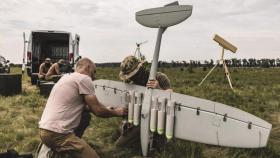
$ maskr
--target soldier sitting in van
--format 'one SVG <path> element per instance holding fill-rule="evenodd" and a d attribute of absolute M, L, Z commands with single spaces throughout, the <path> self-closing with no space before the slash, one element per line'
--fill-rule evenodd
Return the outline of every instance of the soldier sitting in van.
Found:
<path fill-rule="evenodd" d="M 57 62 L 58 63 L 53 64 L 48 71 L 45 78 L 47 79 L 45 80 L 52 81 L 58 81 L 62 76 L 62 74 L 60 70 L 65 64 L 65 60 L 61 59 Z"/>
<path fill-rule="evenodd" d="M 46 58 L 44 62 L 40 65 L 39 69 L 38 78 L 41 79 L 45 79 L 45 77 L 47 73 L 51 66 L 51 59 L 50 58 Z"/>

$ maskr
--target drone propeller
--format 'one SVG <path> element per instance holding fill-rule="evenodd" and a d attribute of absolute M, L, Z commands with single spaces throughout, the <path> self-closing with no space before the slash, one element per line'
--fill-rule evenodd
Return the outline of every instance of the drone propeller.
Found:
<path fill-rule="evenodd" d="M 148 43 L 148 41 L 144 41 L 140 43 L 136 43 L 137 47 L 139 47 L 143 44 Z"/>

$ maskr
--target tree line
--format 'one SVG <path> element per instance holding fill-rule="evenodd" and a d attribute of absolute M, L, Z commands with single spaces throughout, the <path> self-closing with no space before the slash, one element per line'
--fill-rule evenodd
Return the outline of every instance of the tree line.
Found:
<path fill-rule="evenodd" d="M 280 58 L 274 59 L 254 59 L 256 58 L 242 59 L 233 58 L 231 59 L 226 59 L 225 61 L 228 67 L 260 67 L 265 68 L 276 67 L 280 67 Z M 200 61 L 198 60 L 190 60 L 188 61 L 184 60 L 180 61 L 176 61 L 172 60 L 171 62 L 163 61 L 159 61 L 158 63 L 158 67 L 167 67 L 165 68 L 174 67 L 186 67 L 190 66 L 191 67 L 213 67 L 215 64 L 219 64 L 219 60 L 215 60 L 211 59 L 209 60 Z M 110 62 L 106 63 L 96 63 L 97 67 L 118 67 L 120 66 L 120 62 Z M 150 63 L 146 63 L 149 65 L 150 65 Z"/>
<path fill-rule="evenodd" d="M 280 67 L 280 58 L 274 59 L 254 59 L 256 58 L 242 59 L 233 58 L 231 59 L 226 59 L 225 61 L 228 67 L 260 67 L 265 68 L 276 67 Z M 219 65 L 219 60 L 215 60 L 212 59 L 208 60 L 201 61 L 197 60 L 190 60 L 188 61 L 184 60 L 180 61 L 176 61 L 172 60 L 171 62 L 163 61 L 159 61 L 158 66 L 159 67 L 167 67 L 165 68 L 172 67 L 189 67 L 187 66 L 194 67 L 212 67 L 216 64 L 218 63 Z M 118 67 L 120 66 L 120 62 L 109 62 L 105 63 L 96 63 L 97 67 Z M 21 67 L 21 64 L 11 64 L 11 66 L 16 67 Z M 147 63 L 145 64 L 150 65 L 150 63 Z"/>
<path fill-rule="evenodd" d="M 280 67 L 280 58 L 274 59 L 257 59 L 253 58 L 247 59 L 241 59 L 233 58 L 231 59 L 226 59 L 225 62 L 226 63 L 228 67 L 261 67 L 265 68 L 276 67 Z M 180 61 L 173 61 L 173 60 L 170 62 L 163 61 L 159 61 L 159 67 L 189 67 L 187 66 L 196 67 L 212 67 L 216 64 L 220 64 L 219 61 L 220 60 L 216 60 L 210 59 L 211 60 L 198 61 L 200 60 Z"/>

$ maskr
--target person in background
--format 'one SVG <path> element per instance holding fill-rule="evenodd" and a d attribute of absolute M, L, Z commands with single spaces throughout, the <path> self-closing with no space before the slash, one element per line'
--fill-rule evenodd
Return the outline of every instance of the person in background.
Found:
<path fill-rule="evenodd" d="M 78 127 L 81 122 L 82 112 L 86 109 L 95 115 L 99 117 L 122 117 L 127 115 L 127 107 L 107 108 L 102 104 L 98 100 L 95 94 L 94 87 L 92 81 L 95 78 L 96 68 L 95 64 L 88 58 L 82 58 L 77 62 L 75 72 L 73 73 L 64 75 L 55 85 L 52 90 L 48 99 L 39 124 L 39 134 L 42 142 L 48 147 L 57 152 L 72 151 L 72 155 L 76 158 L 99 158 L 98 154 L 83 140 L 75 135 L 74 131 Z"/>
<path fill-rule="evenodd" d="M 53 64 L 52 64 L 45 77 L 46 79 L 46 80 L 50 81 L 48 80 L 56 80 L 56 81 L 63 76 L 62 75 L 62 74 L 60 70 L 65 64 L 65 60 L 64 59 L 60 59 L 57 63 Z"/>
<path fill-rule="evenodd" d="M 47 73 L 51 66 L 51 59 L 49 58 L 45 58 L 45 61 L 40 65 L 39 69 L 38 78 L 44 80 Z"/>

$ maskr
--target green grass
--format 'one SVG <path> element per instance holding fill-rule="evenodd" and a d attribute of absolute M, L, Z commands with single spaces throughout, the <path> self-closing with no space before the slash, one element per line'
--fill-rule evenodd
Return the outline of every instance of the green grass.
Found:
<path fill-rule="evenodd" d="M 23 75 L 22 84 L 23 89 L 21 94 L 7 97 L 0 96 L 0 119 L 1 117 L 0 124 L 0 152 L 5 152 L 7 149 L 12 148 L 22 152 L 33 152 L 36 148 L 40 141 L 38 134 L 38 121 L 40 117 L 43 108 L 46 102 L 46 99 L 40 96 L 35 86 L 31 86 L 28 82 L 28 77 Z M 20 69 L 13 68 L 11 73 L 21 73 Z"/>
<path fill-rule="evenodd" d="M 206 75 L 209 70 L 205 71 L 201 68 L 195 68 L 193 74 L 186 68 L 160 68 L 159 70 L 167 74 L 171 80 L 174 91 L 185 94 L 220 102 L 235 107 L 253 114 L 273 124 L 273 128 L 271 134 L 267 147 L 260 149 L 242 149 L 219 147 L 179 140 L 173 140 L 164 145 L 160 151 L 154 153 L 154 157 L 175 158 L 192 158 L 205 157 L 214 158 L 218 157 L 235 158 L 241 158 L 245 157 L 254 158 L 263 158 L 267 157 L 276 158 L 280 157 L 280 70 L 276 68 L 263 69 L 261 68 L 230 68 L 234 91 L 231 90 L 224 76 L 223 69 L 217 68 L 201 86 L 198 85 L 202 78 Z M 36 87 L 30 85 L 28 77 L 23 76 L 23 90 L 22 94 L 9 97 L 0 97 L 0 152 L 4 152 L 8 148 L 14 148 L 21 152 L 34 152 L 39 142 L 38 129 L 38 122 L 46 102 L 45 98 L 40 96 Z M 140 148 L 116 148 L 114 145 L 114 136 L 117 130 L 121 120 L 117 118 L 105 119 L 93 117 L 91 124 L 85 133 L 84 138 L 88 143 L 94 147 L 101 156 L 106 158 L 117 157 L 122 158 L 140 155 Z M 97 71 L 97 78 L 118 80 L 119 68 L 99 68 Z M 14 74 L 21 71 L 18 69 L 12 69 Z"/>

